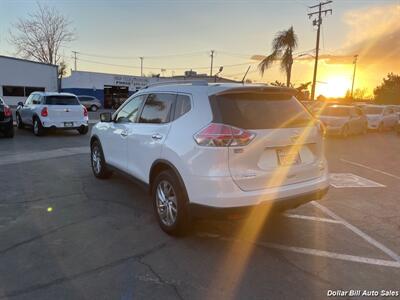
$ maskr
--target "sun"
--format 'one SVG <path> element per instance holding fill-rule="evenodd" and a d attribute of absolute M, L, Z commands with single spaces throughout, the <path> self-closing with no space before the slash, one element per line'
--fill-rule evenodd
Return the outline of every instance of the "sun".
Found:
<path fill-rule="evenodd" d="M 326 97 L 344 97 L 347 91 L 351 89 L 351 79 L 346 76 L 333 76 L 317 83 L 316 94 L 319 95 L 323 95 Z"/>

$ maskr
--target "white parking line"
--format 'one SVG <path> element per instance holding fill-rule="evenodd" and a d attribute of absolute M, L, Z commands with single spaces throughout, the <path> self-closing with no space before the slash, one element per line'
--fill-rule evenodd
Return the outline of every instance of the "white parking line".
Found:
<path fill-rule="evenodd" d="M 354 165 L 356 166 L 365 168 L 391 177 L 396 179 L 400 180 L 400 177 L 390 173 L 377 169 L 371 167 L 355 162 L 344 159 L 339 159 L 343 162 Z"/>
<path fill-rule="evenodd" d="M 351 255 L 321 250 L 316 249 L 299 247 L 289 246 L 274 243 L 260 242 L 253 242 L 234 238 L 224 237 L 214 234 L 203 233 L 199 233 L 197 236 L 201 238 L 205 238 L 216 239 L 227 242 L 248 243 L 253 244 L 254 246 L 273 249 L 291 252 L 309 255 L 323 257 L 345 261 L 355 262 L 359 263 L 382 266 L 389 267 L 400 268 L 400 262 L 391 260 L 377 259 L 366 257 Z"/>
<path fill-rule="evenodd" d="M 334 219 L 341 222 L 344 226 L 365 240 L 374 246 L 382 251 L 389 256 L 395 260 L 400 263 L 400 256 L 388 248 L 357 228 L 346 221 L 342 218 L 337 215 L 329 209 L 321 204 L 314 201 L 310 203 L 315 206 L 321 210 L 329 216 Z"/>
<path fill-rule="evenodd" d="M 53 158 L 64 157 L 79 154 L 89 154 L 90 152 L 89 145 L 84 147 L 78 147 L 62 148 L 51 150 L 36 152 L 20 153 L 9 155 L 5 155 L 0 157 L 0 166 L 3 165 L 13 164 L 33 161 L 49 159 Z"/>
<path fill-rule="evenodd" d="M 396 261 L 377 259 L 365 257 L 344 254 L 326 251 L 314 249 L 298 247 L 288 246 L 277 244 L 271 243 L 257 242 L 257 245 L 262 246 L 268 248 L 281 250 L 310 255 L 324 257 L 346 261 L 358 262 L 359 263 L 369 264 L 389 267 L 400 268 L 400 262 Z"/>
<path fill-rule="evenodd" d="M 361 177 L 357 175 L 350 173 L 331 173 L 330 176 L 330 183 L 333 187 L 338 188 L 366 188 L 383 187 L 387 187 L 384 185 L 366 178 Z"/>
<path fill-rule="evenodd" d="M 343 223 L 337 220 L 324 218 L 316 217 L 301 215 L 285 213 L 284 216 L 290 218 L 294 218 L 306 220 L 323 222 L 330 223 L 342 224 Z"/>

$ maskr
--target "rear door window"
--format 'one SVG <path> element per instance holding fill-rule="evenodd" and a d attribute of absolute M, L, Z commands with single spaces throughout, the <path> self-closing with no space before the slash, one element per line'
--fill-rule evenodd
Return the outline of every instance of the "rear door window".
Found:
<path fill-rule="evenodd" d="M 210 100 L 214 117 L 214 122 L 226 124 L 245 129 L 262 129 L 291 128 L 302 127 L 314 125 L 314 120 L 312 116 L 296 98 L 289 94 L 277 93 L 245 92 L 241 93 L 225 93 L 221 95 L 210 96 Z"/>
<path fill-rule="evenodd" d="M 174 116 L 174 120 L 175 120 L 187 113 L 191 108 L 191 104 L 190 97 L 186 95 L 178 95 L 176 99 L 175 111 Z"/>
<path fill-rule="evenodd" d="M 60 96 L 56 95 L 58 96 L 46 96 L 46 98 L 45 103 L 49 105 L 78 105 L 80 104 L 77 98 L 73 96 Z"/>
<path fill-rule="evenodd" d="M 147 123 L 158 124 L 167 123 L 170 121 L 171 109 L 172 109 L 177 96 L 176 94 L 160 93 L 155 93 L 153 94 L 149 94 L 142 111 L 141 115 L 139 119 L 139 123 Z"/>

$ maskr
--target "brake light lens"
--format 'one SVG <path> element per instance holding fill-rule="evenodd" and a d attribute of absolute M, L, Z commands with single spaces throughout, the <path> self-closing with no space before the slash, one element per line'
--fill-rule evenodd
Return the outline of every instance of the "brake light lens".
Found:
<path fill-rule="evenodd" d="M 83 113 L 84 117 L 87 117 L 88 115 L 88 111 L 85 106 L 84 108 L 83 106 Z"/>
<path fill-rule="evenodd" d="M 47 107 L 43 107 L 41 111 L 41 116 L 43 117 L 47 117 L 48 115 L 48 108 Z"/>
<path fill-rule="evenodd" d="M 196 134 L 194 136 L 196 143 L 201 146 L 216 147 L 241 146 L 244 146 L 250 143 L 254 138 L 255 134 L 243 129 L 223 124 L 211 123 L 206 127 Z"/>
<path fill-rule="evenodd" d="M 10 117 L 12 116 L 12 112 L 11 110 L 8 106 L 4 106 L 4 116 L 6 117 Z"/>

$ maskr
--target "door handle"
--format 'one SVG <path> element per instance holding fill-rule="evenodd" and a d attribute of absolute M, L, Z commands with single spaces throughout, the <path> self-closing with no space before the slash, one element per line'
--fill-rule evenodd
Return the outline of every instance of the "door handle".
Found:
<path fill-rule="evenodd" d="M 128 132 L 125 130 L 123 131 L 119 134 L 123 137 L 124 137 L 128 136 Z"/>
<path fill-rule="evenodd" d="M 152 137 L 152 139 L 157 140 L 161 140 L 162 139 L 162 135 L 161 135 L 157 133 L 158 134 L 153 134 Z"/>

